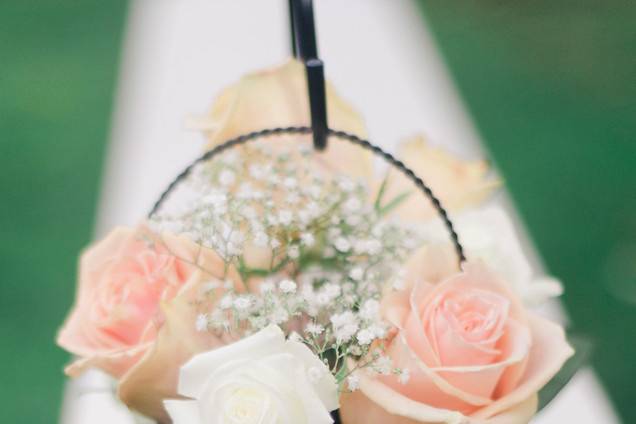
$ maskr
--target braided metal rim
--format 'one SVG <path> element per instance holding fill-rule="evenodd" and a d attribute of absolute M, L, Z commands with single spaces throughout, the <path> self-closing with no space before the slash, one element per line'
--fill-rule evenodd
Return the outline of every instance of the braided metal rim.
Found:
<path fill-rule="evenodd" d="M 404 174 L 407 178 L 413 182 L 416 186 L 431 202 L 436 211 L 441 218 L 449 234 L 459 259 L 460 264 L 465 261 L 464 251 L 453 225 L 446 211 L 439 200 L 425 182 L 401 161 L 372 143 L 353 134 L 335 130 L 329 129 L 328 135 L 351 142 L 381 157 Z M 294 134 L 312 134 L 312 128 L 303 126 L 287 127 L 265 129 L 241 135 L 216 146 L 202 155 L 185 168 L 168 186 L 153 206 L 147 217 L 151 218 L 157 212 L 170 194 L 190 173 L 194 167 L 231 148 L 257 139 L 275 135 Z"/>

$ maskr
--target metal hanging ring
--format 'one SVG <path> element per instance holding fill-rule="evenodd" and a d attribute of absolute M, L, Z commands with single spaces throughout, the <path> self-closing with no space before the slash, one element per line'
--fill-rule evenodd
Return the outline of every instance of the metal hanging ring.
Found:
<path fill-rule="evenodd" d="M 442 220 L 457 254 L 459 265 L 466 260 L 462 245 L 447 212 L 439 200 L 425 182 L 401 161 L 372 143 L 353 134 L 335 130 L 327 129 L 327 135 L 338 138 L 359 146 L 381 157 L 397 169 L 406 177 L 427 197 Z M 150 218 L 157 213 L 170 194 L 191 172 L 196 165 L 209 160 L 215 156 L 233 147 L 261 138 L 278 135 L 303 134 L 312 134 L 312 128 L 303 126 L 291 127 L 265 129 L 238 136 L 216 146 L 202 155 L 185 168 L 168 186 L 155 203 L 147 217 Z"/>

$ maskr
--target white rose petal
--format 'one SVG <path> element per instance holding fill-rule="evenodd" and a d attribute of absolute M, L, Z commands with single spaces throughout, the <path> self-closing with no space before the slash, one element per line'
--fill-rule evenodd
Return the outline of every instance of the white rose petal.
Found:
<path fill-rule="evenodd" d="M 164 404 L 174 424 L 201 424 L 230 422 L 243 423 L 271 423 L 292 424 L 303 422 L 310 424 L 325 424 L 333 422 L 328 412 L 338 408 L 338 390 L 336 381 L 323 362 L 304 344 L 286 339 L 280 327 L 271 325 L 257 333 L 227 346 L 197 355 L 180 369 L 178 393 L 193 400 L 166 400 Z"/>
<path fill-rule="evenodd" d="M 559 296 L 562 292 L 561 284 L 556 279 L 535 276 L 529 261 L 524 253 L 512 221 L 508 215 L 501 207 L 491 206 L 477 210 L 469 211 L 458 215 L 455 219 L 456 230 L 461 236 L 463 246 L 469 259 L 481 259 L 494 269 L 500 275 L 511 284 L 511 288 L 521 297 L 526 305 L 533 306 L 540 304 L 552 297 Z M 438 223 L 426 227 L 425 236 L 430 242 L 445 243 L 448 237 L 444 228 Z"/>

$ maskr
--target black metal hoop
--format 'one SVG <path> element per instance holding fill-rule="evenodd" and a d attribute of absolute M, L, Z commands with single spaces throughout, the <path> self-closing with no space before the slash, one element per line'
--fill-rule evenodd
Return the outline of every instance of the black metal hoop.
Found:
<path fill-rule="evenodd" d="M 348 141 L 380 156 L 406 176 L 431 202 L 434 208 L 443 221 L 456 251 L 460 264 L 465 261 L 464 251 L 453 225 L 446 211 L 439 200 L 425 182 L 401 161 L 372 143 L 353 134 L 335 130 L 329 129 L 327 135 Z M 289 127 L 265 129 L 241 135 L 216 146 L 202 155 L 185 168 L 168 186 L 153 206 L 147 218 L 150 218 L 156 214 L 172 191 L 189 175 L 194 167 L 231 148 L 257 139 L 275 135 L 312 134 L 312 128 L 303 126 Z"/>

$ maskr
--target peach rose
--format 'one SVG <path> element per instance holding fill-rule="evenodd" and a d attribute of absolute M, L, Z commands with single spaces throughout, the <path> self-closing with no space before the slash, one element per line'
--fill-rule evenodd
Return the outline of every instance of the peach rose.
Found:
<path fill-rule="evenodd" d="M 566 341 L 561 327 L 526 311 L 517 296 L 481 262 L 464 264 L 462 272 L 447 276 L 434 285 L 437 272 L 428 270 L 425 280 L 416 274 L 423 268 L 421 252 L 415 256 L 408 269 L 408 289 L 385 296 L 382 308 L 385 318 L 397 327 L 397 335 L 387 344 L 387 353 L 397 368 L 409 370 L 410 378 L 404 385 L 394 375 L 373 377 L 359 371 L 360 390 L 343 396 L 341 411 L 343 423 L 393 424 L 422 423 L 527 423 L 536 411 L 538 391 L 553 377 L 573 351 Z"/>
<path fill-rule="evenodd" d="M 207 332 L 196 332 L 194 324 L 198 309 L 193 304 L 200 299 L 204 283 L 224 277 L 224 263 L 216 254 L 183 237 L 167 234 L 158 235 L 142 225 L 138 229 L 117 228 L 104 239 L 88 249 L 81 255 L 77 295 L 74 307 L 59 333 L 57 341 L 60 346 L 80 357 L 64 370 L 71 376 L 76 376 L 89 367 L 100 368 L 119 380 L 119 395 L 128 406 L 147 415 L 164 420 L 166 415 L 161 402 L 163 398 L 176 395 L 177 369 L 194 354 L 225 343 Z M 235 281 L 240 281 L 234 272 L 228 276 Z"/>

